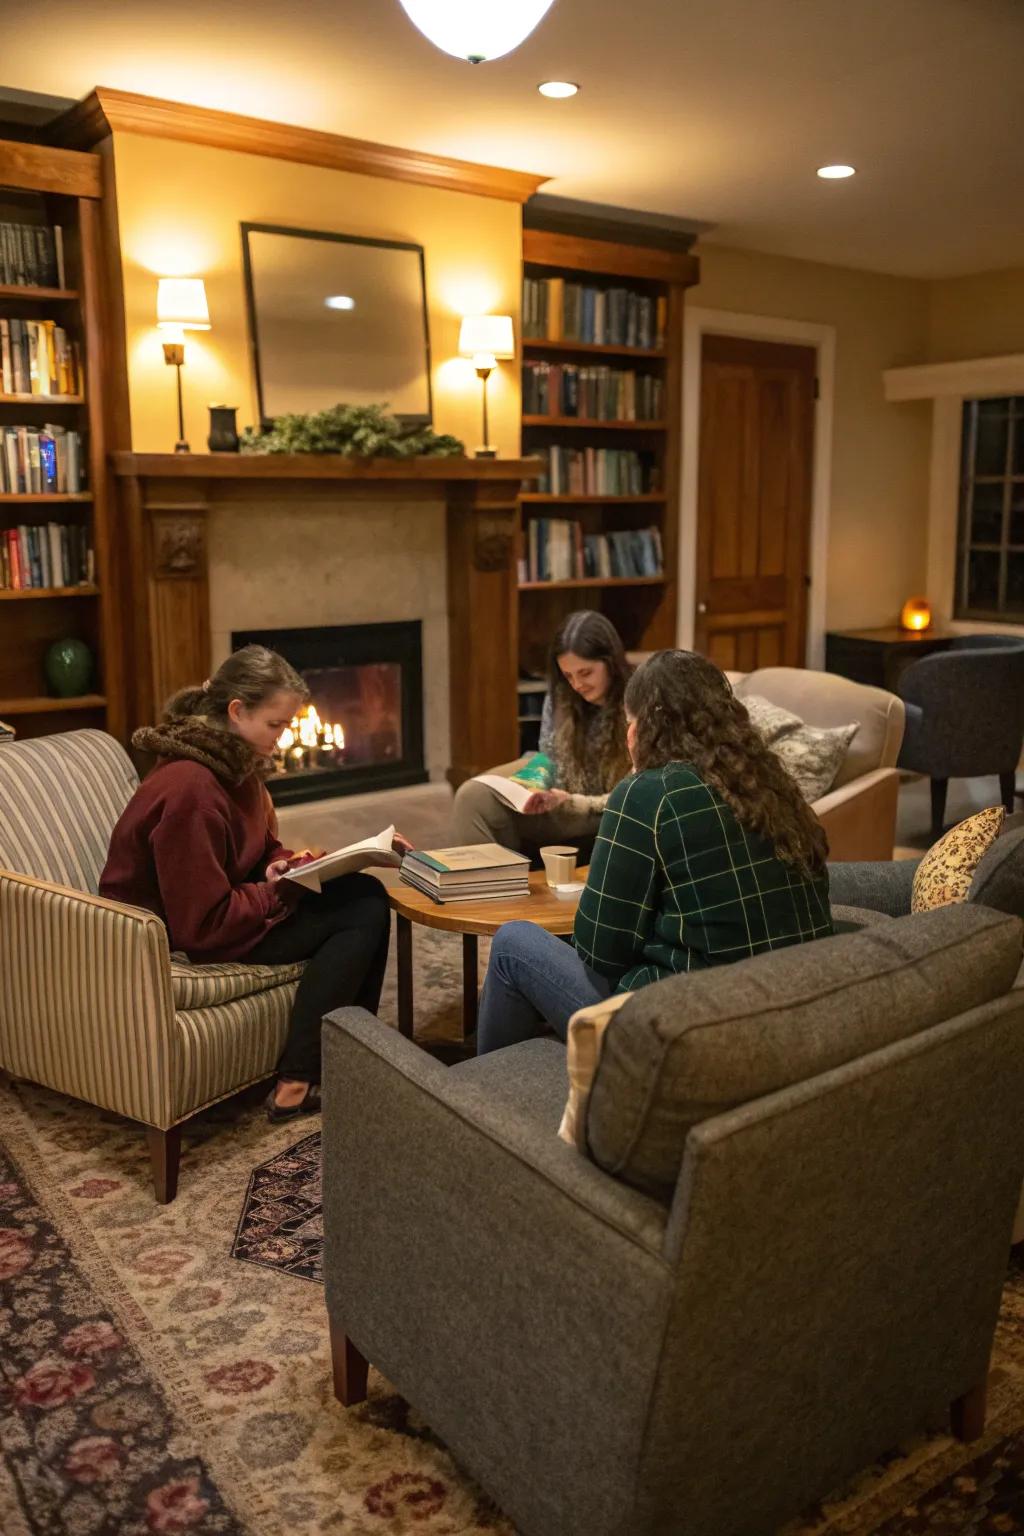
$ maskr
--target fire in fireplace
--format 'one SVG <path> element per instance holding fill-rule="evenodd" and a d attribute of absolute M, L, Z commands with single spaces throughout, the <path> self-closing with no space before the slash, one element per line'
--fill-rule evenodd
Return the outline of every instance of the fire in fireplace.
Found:
<path fill-rule="evenodd" d="M 275 803 L 287 803 L 426 781 L 423 757 L 422 650 L 419 621 L 315 628 L 233 633 L 233 648 L 256 642 L 279 652 L 300 672 L 310 689 L 310 702 L 281 734 L 274 757 L 275 771 L 267 783 Z"/>

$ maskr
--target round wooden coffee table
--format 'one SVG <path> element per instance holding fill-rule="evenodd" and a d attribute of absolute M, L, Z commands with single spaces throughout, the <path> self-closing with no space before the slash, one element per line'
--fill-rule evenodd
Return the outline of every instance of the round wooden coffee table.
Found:
<path fill-rule="evenodd" d="M 529 874 L 530 894 L 509 900 L 467 901 L 439 905 L 411 885 L 398 881 L 387 886 L 390 903 L 397 916 L 397 975 L 399 1032 L 413 1039 L 413 969 L 412 932 L 413 924 L 463 935 L 463 1035 L 468 1038 L 476 1030 L 478 995 L 478 936 L 493 936 L 504 923 L 517 920 L 530 921 L 558 936 L 571 933 L 578 904 L 576 899 L 558 897 L 549 888 L 543 870 Z M 581 887 L 587 870 L 580 870 Z"/>

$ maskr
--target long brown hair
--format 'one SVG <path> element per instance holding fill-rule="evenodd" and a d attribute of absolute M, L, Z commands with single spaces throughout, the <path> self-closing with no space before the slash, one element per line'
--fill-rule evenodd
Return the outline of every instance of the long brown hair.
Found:
<path fill-rule="evenodd" d="M 190 716 L 204 716 L 218 721 L 228 719 L 228 706 L 233 699 L 239 699 L 250 709 L 265 702 L 278 692 L 295 693 L 303 702 L 309 699 L 309 689 L 304 680 L 282 656 L 266 647 L 250 644 L 232 653 L 204 684 L 180 689 L 165 704 L 165 720 L 175 720 Z"/>
<path fill-rule="evenodd" d="M 573 792 L 586 791 L 592 778 L 599 777 L 606 792 L 631 770 L 626 742 L 623 702 L 626 685 L 632 672 L 617 630 L 605 616 L 593 610 L 581 610 L 568 614 L 554 637 L 549 658 L 549 690 L 553 711 L 556 756 L 566 790 Z M 559 667 L 559 657 L 571 652 L 585 660 L 605 663 L 610 681 L 606 695 L 599 705 L 588 704 L 566 681 Z M 587 730 L 597 711 L 601 720 L 592 738 Z"/>
<path fill-rule="evenodd" d="M 625 709 L 636 724 L 634 755 L 637 771 L 660 767 L 673 760 L 692 765 L 701 778 L 719 793 L 742 826 L 771 841 L 778 857 L 811 878 L 824 872 L 828 851 L 827 835 L 775 754 L 767 747 L 720 669 L 698 654 L 677 650 L 657 651 L 636 670 L 625 689 Z"/>

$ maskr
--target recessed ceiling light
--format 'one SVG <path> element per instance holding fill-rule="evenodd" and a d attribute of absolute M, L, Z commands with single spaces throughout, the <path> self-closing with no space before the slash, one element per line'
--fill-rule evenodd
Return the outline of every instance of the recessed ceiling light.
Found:
<path fill-rule="evenodd" d="M 355 307 L 355 301 L 352 297 L 345 295 L 335 295 L 325 299 L 325 307 L 334 310 L 353 310 Z"/>
<path fill-rule="evenodd" d="M 822 179 L 830 180 L 846 179 L 856 174 L 855 167 L 845 164 L 834 164 L 820 167 L 817 171 L 817 176 Z"/>
<path fill-rule="evenodd" d="M 556 99 L 563 99 L 571 97 L 578 93 L 579 85 L 573 82 L 552 80 L 539 84 L 537 90 L 544 96 Z"/>

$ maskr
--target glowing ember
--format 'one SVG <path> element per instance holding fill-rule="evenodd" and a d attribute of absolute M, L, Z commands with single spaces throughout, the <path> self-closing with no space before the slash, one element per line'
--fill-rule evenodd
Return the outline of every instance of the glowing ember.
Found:
<path fill-rule="evenodd" d="M 310 704 L 294 718 L 278 739 L 274 756 L 277 772 L 284 772 L 330 765 L 344 752 L 345 734 L 341 723 L 322 721 L 314 705 Z"/>

